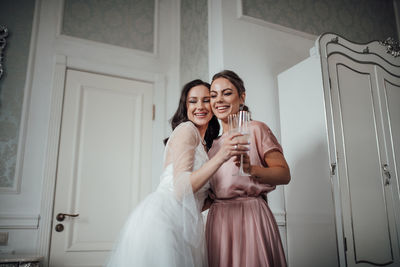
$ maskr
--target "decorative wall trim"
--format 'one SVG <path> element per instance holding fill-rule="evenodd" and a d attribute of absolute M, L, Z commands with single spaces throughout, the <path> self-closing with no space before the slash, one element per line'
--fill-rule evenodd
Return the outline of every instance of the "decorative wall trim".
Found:
<path fill-rule="evenodd" d="M 14 214 L 0 213 L 0 229 L 38 229 L 40 216 L 39 215 L 25 214 Z"/>
<path fill-rule="evenodd" d="M 58 142 L 60 134 L 61 117 L 63 100 L 64 87 L 66 68 L 66 56 L 56 56 L 56 60 L 54 70 L 53 85 L 52 83 L 53 93 L 51 103 L 51 115 L 48 132 L 49 139 L 46 154 L 46 165 L 44 173 L 43 188 L 41 206 L 42 221 L 38 236 L 39 237 L 37 253 L 44 256 L 47 261 L 50 248 L 51 229 L 55 187 L 58 152 Z"/>
<path fill-rule="evenodd" d="M 159 16 L 160 18 L 159 9 L 159 0 L 153 0 L 155 1 L 154 16 L 154 20 L 153 39 L 153 55 L 159 55 L 159 20 L 160 22 Z"/>
<path fill-rule="evenodd" d="M 59 0 L 57 11 L 56 37 L 56 45 L 61 52 L 67 56 L 68 56 L 70 51 L 84 51 L 85 56 L 90 56 L 97 59 L 99 54 L 102 54 L 103 59 L 109 61 L 113 61 L 121 62 L 121 58 L 127 61 L 127 65 L 130 62 L 137 62 L 144 59 L 150 59 L 156 61 L 159 51 L 157 44 L 154 43 L 153 52 L 149 52 L 140 50 L 127 48 L 119 46 L 76 37 L 61 34 L 62 25 L 64 8 L 64 0 Z M 159 38 L 158 28 L 159 28 L 158 22 L 159 4 L 159 0 L 155 0 L 155 11 L 154 34 L 154 42 L 158 42 Z"/>
<path fill-rule="evenodd" d="M 393 5 L 395 17 L 397 29 L 397 38 L 399 38 L 400 40 L 400 0 L 393 0 Z"/>
<path fill-rule="evenodd" d="M 286 213 L 284 212 L 273 212 L 273 214 L 276 220 L 277 224 L 279 227 L 283 227 L 286 228 Z"/>
<path fill-rule="evenodd" d="M 223 69 L 224 69 L 223 50 L 223 36 L 222 15 L 222 5 L 221 0 L 208 0 L 208 47 L 208 55 L 209 59 L 208 64 L 209 80 L 216 73 Z"/>
<path fill-rule="evenodd" d="M 62 48 L 68 49 L 68 46 L 71 45 L 74 47 L 79 47 L 86 50 L 84 51 L 89 54 L 93 54 L 99 56 L 93 51 L 104 50 L 103 56 L 107 56 L 107 53 L 111 53 L 111 55 L 115 55 L 122 54 L 126 55 L 127 57 L 131 57 L 134 55 L 141 57 L 152 58 L 156 58 L 157 54 L 140 50 L 127 48 L 115 45 L 103 43 L 71 36 L 61 34 L 57 36 L 57 41 L 56 39 L 57 44 Z M 92 48 L 96 48 L 96 50 L 87 49 L 91 47 Z"/>
<path fill-rule="evenodd" d="M 12 187 L 0 187 L 0 194 L 6 193 L 11 194 L 19 194 L 21 191 L 22 172 L 25 147 L 27 126 L 29 106 L 33 81 L 33 76 L 35 59 L 36 43 L 39 24 L 39 14 L 40 0 L 36 0 L 35 4 L 30 43 L 29 53 L 27 65 L 27 69 L 24 90 L 23 95 L 23 99 L 20 124 L 19 129 L 18 143 L 16 163 L 15 168 L 15 172 L 14 183 Z"/>
<path fill-rule="evenodd" d="M 82 44 L 89 46 L 96 46 L 101 49 L 107 49 L 109 53 L 127 53 L 131 54 L 134 53 L 140 55 L 138 56 L 157 57 L 159 54 L 159 48 L 158 44 L 159 40 L 159 0 L 154 0 L 155 4 L 154 8 L 153 41 L 153 51 L 151 52 L 146 51 L 138 49 L 129 48 L 95 41 L 67 35 L 61 33 L 63 20 L 64 8 L 64 0 L 60 0 L 60 5 L 58 8 L 58 18 L 60 18 L 57 22 L 56 33 L 57 39 L 63 41 L 73 44 L 77 45 Z M 91 49 L 86 49 L 85 51 L 90 53 Z"/>
<path fill-rule="evenodd" d="M 246 15 L 243 14 L 243 9 L 242 0 L 237 0 L 237 18 L 244 21 L 255 24 L 265 27 L 272 28 L 272 29 L 291 34 L 296 35 L 300 37 L 314 41 L 318 36 L 290 28 L 263 20 Z"/>

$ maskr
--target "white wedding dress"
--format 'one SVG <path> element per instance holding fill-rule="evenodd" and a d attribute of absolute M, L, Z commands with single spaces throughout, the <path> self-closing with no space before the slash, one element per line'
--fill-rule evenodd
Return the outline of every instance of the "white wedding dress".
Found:
<path fill-rule="evenodd" d="M 177 126 L 171 135 L 166 146 L 164 156 L 164 168 L 158 188 L 141 202 L 133 211 L 121 232 L 115 247 L 107 263 L 107 267 L 128 267 L 132 266 L 145 267 L 174 267 L 207 266 L 207 260 L 204 236 L 204 224 L 201 210 L 209 187 L 208 183 L 194 194 L 189 179 L 190 173 L 199 168 L 209 159 L 202 144 L 202 140 L 198 130 L 192 122 L 188 121 Z"/>

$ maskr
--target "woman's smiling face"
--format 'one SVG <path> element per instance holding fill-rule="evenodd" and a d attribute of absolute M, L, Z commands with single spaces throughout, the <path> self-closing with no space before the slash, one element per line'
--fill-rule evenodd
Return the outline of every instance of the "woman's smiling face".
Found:
<path fill-rule="evenodd" d="M 194 123 L 198 128 L 203 128 L 203 127 L 207 128 L 209 122 L 213 116 L 210 105 L 210 94 L 209 90 L 206 86 L 202 85 L 199 85 L 192 87 L 188 93 L 187 98 L 186 104 L 187 110 L 187 115 L 188 119 Z"/>
<path fill-rule="evenodd" d="M 239 96 L 238 91 L 234 85 L 226 78 L 221 77 L 214 80 L 211 85 L 210 95 L 211 99 L 211 104 L 212 110 L 216 117 L 223 121 L 227 121 L 228 115 L 237 113 L 239 110 L 240 104 L 243 104 L 245 95 Z"/>

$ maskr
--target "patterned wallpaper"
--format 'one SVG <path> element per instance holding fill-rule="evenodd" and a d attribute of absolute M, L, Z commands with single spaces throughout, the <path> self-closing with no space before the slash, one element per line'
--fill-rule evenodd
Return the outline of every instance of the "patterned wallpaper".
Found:
<path fill-rule="evenodd" d="M 13 187 L 17 153 L 18 139 L 21 116 L 24 89 L 26 76 L 32 26 L 35 1 L 15 0 L 2 0 L 0 6 L 0 25 L 6 26 L 9 30 L 9 34 L 6 40 L 7 44 L 4 53 L 4 58 L 3 62 L 4 68 L 4 73 L 0 81 L 0 187 Z"/>
<path fill-rule="evenodd" d="M 242 0 L 243 14 L 249 16 L 315 35 L 319 35 L 325 32 L 334 32 L 352 41 L 363 43 L 375 40 L 383 40 L 390 36 L 397 39 L 396 22 L 392 0 L 317 0 L 246 0 Z"/>
<path fill-rule="evenodd" d="M 62 34 L 90 40 L 149 52 L 153 52 L 154 48 L 154 29 L 155 7 L 155 1 L 143 0 L 81 0 L 65 0 L 64 7 L 64 12 L 62 28 Z"/>
<path fill-rule="evenodd" d="M 181 47 L 180 56 L 180 84 L 182 85 L 194 79 L 201 79 L 208 82 L 209 81 L 208 72 L 208 11 L 207 0 L 181 0 L 181 39 L 180 43 Z"/>

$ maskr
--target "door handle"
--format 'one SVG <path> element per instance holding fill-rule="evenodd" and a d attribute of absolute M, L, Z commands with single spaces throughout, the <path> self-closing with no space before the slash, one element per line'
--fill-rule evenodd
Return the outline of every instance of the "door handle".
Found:
<path fill-rule="evenodd" d="M 56 217 L 57 221 L 62 222 L 60 221 L 64 221 L 66 217 L 77 217 L 80 215 L 78 214 L 70 214 L 62 213 L 58 213 Z"/>
<path fill-rule="evenodd" d="M 57 224 L 55 228 L 56 231 L 58 232 L 62 232 L 64 230 L 64 226 L 61 224 Z"/>

